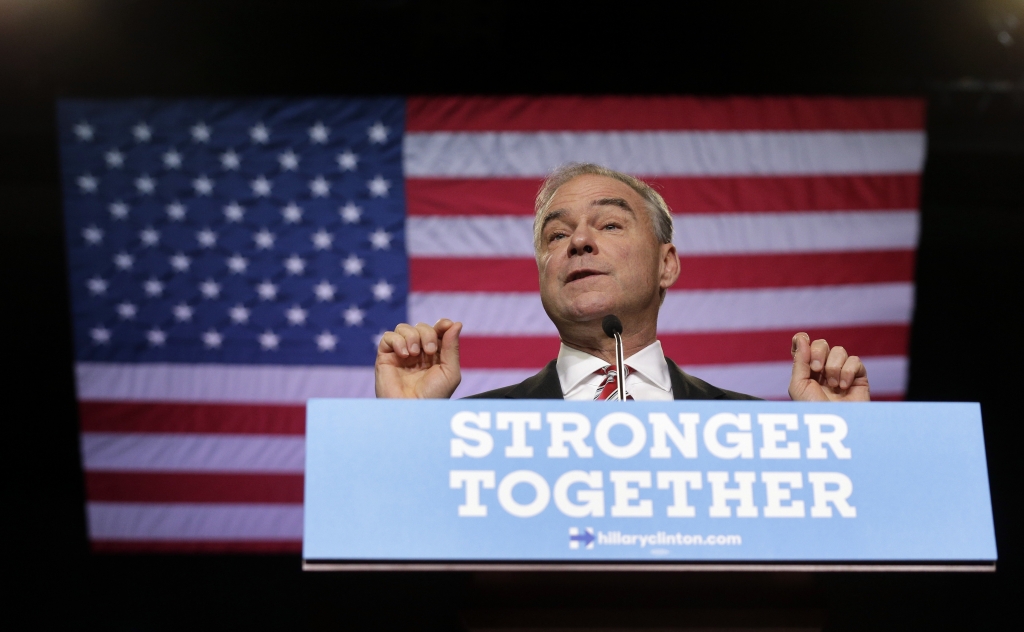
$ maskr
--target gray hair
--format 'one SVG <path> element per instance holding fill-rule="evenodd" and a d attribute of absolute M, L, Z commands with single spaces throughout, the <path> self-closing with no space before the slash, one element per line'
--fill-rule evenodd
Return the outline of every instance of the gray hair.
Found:
<path fill-rule="evenodd" d="M 657 239 L 663 244 L 672 243 L 673 231 L 673 222 L 671 212 L 661 195 L 649 185 L 636 177 L 592 163 L 568 163 L 557 168 L 546 178 L 537 194 L 535 203 L 534 238 L 535 251 L 540 253 L 541 239 L 542 216 L 548 209 L 554 196 L 559 188 L 574 178 L 585 175 L 597 175 L 615 179 L 629 186 L 643 199 Z"/>

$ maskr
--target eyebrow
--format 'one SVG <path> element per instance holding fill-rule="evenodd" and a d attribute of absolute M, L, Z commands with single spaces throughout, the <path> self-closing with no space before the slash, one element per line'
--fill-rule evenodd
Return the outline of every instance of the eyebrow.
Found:
<path fill-rule="evenodd" d="M 624 198 L 601 198 L 592 202 L 590 207 L 601 206 L 615 206 L 625 210 L 635 217 L 635 212 Z M 557 209 L 546 214 L 541 224 L 540 230 L 543 231 L 547 223 L 560 218 L 567 212 L 563 209 Z"/>

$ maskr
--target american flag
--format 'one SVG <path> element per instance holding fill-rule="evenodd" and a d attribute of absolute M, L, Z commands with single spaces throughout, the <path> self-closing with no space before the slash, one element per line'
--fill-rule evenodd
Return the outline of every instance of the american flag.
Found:
<path fill-rule="evenodd" d="M 371 397 L 377 337 L 399 322 L 433 322 L 443 316 L 463 321 L 461 396 L 519 382 L 556 356 L 559 337 L 541 308 L 532 245 L 533 196 L 546 172 L 567 161 L 589 161 L 644 177 L 661 191 L 674 213 L 683 272 L 660 311 L 659 337 L 667 354 L 690 372 L 718 386 L 768 398 L 786 398 L 790 337 L 799 329 L 842 345 L 865 358 L 875 399 L 899 399 L 905 390 L 920 177 L 925 149 L 923 102 L 906 99 L 610 97 L 454 98 L 64 101 L 58 109 L 89 535 L 96 550 L 299 550 L 301 541 L 304 401 L 311 397 Z"/>

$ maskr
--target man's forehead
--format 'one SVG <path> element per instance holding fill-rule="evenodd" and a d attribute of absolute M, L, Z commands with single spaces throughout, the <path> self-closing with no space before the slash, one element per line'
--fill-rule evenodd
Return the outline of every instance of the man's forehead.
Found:
<path fill-rule="evenodd" d="M 635 208 L 642 204 L 642 200 L 637 192 L 626 184 L 614 178 L 591 174 L 585 174 L 572 179 L 558 188 L 548 206 L 548 210 L 556 210 L 567 205 L 583 204 L 590 205 L 607 200 L 625 200 L 631 208 Z"/>

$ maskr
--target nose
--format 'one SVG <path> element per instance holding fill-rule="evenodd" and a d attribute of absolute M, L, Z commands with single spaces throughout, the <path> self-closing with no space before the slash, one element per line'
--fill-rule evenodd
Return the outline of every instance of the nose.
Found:
<path fill-rule="evenodd" d="M 596 243 L 593 237 L 592 229 L 584 224 L 579 226 L 573 233 L 570 240 L 568 255 L 571 257 L 586 254 L 594 254 L 596 251 Z"/>

